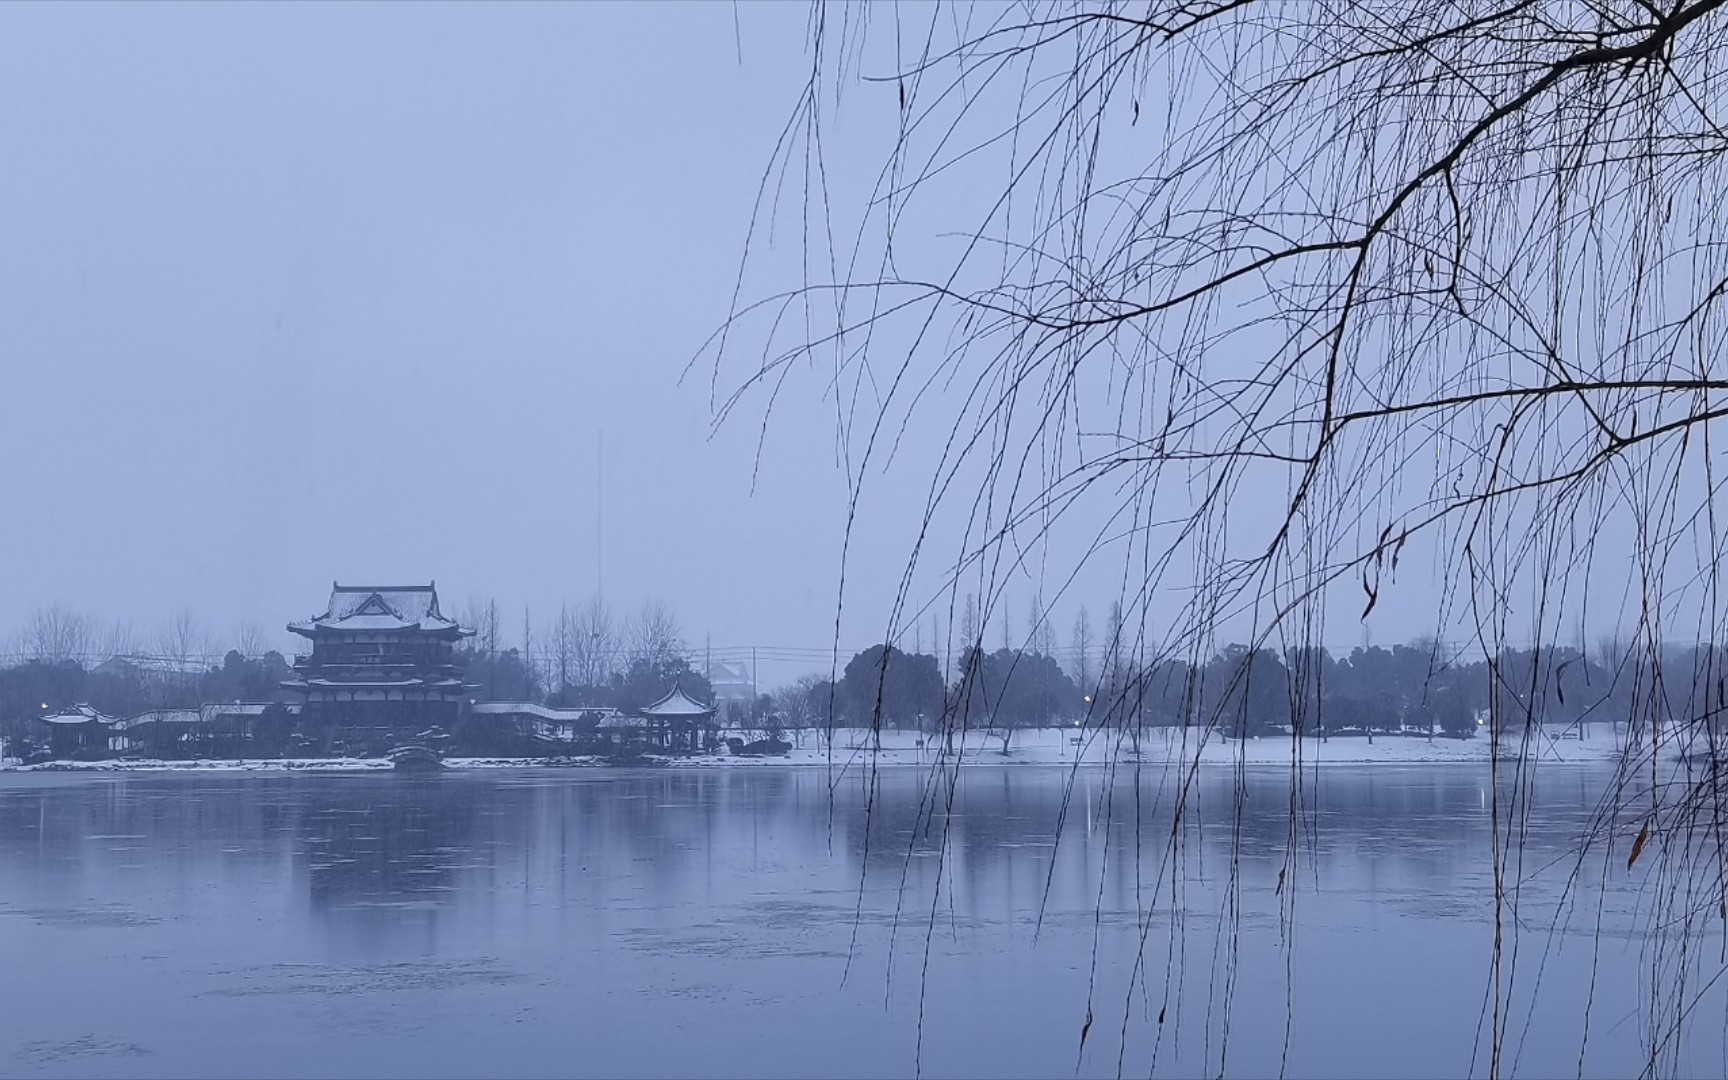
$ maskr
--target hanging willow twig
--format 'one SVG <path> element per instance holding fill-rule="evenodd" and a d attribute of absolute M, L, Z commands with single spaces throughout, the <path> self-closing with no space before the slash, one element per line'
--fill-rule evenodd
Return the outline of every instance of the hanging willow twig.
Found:
<path fill-rule="evenodd" d="M 897 452 L 935 448 L 923 480 L 923 515 L 883 640 L 946 597 L 950 618 L 962 593 L 993 599 L 1027 566 L 1063 584 L 1110 565 L 1125 608 L 1115 642 L 1138 673 L 1177 657 L 1199 670 L 1225 627 L 1249 648 L 1311 658 L 1329 626 L 1419 602 L 1436 637 L 1460 636 L 1490 662 L 1496 924 L 1488 1072 L 1499 1074 L 1518 962 L 1503 916 L 1515 901 L 1530 761 L 1504 733 L 1559 690 L 1555 665 L 1501 663 L 1506 650 L 1565 642 L 1589 618 L 1615 629 L 1620 717 L 1635 734 L 1594 840 L 1608 842 L 1635 787 L 1647 822 L 1626 867 L 1657 854 L 1666 940 L 1681 942 L 1722 910 L 1728 858 L 1717 782 L 1669 783 L 1659 759 L 1715 740 L 1724 633 L 1715 428 L 1728 411 L 1728 219 L 1728 17 L 1721 1 L 1153 2 L 812 9 L 811 74 L 765 175 L 747 270 L 771 221 L 794 220 L 804 256 L 799 286 L 736 307 L 711 344 L 719 420 L 751 402 L 769 411 L 796 370 L 815 369 L 829 393 L 850 491 L 848 537 Z M 833 118 L 887 119 L 881 168 L 867 189 L 838 167 Z M 1695 997 L 1675 985 L 1648 992 L 1650 1070 L 1667 1071 Z M 1218 729 L 1254 667 L 1227 687 L 1190 680 L 1184 718 L 1201 743 Z M 1293 766 L 1325 695 L 1292 659 Z M 1136 713 L 1146 680 L 1127 678 L 1098 717 Z M 1397 569 L 1419 551 L 1439 586 L 1414 592 Z M 1299 771 L 1293 768 L 1289 861 L 1301 856 Z M 1300 874 L 1279 874 L 1281 910 L 1293 912 Z M 1173 826 L 1160 873 L 1174 874 L 1182 830 Z M 965 726 L 966 701 L 955 700 L 944 723 Z M 945 591 L 921 587 L 934 568 Z"/>

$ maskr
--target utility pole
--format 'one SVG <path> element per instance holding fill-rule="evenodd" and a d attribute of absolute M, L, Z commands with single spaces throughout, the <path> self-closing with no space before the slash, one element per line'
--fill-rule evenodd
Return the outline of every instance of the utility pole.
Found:
<path fill-rule="evenodd" d="M 595 524 L 596 596 L 602 598 L 604 593 L 603 560 L 603 429 L 596 429 L 596 513 Z"/>
<path fill-rule="evenodd" d="M 536 677 L 532 638 L 531 619 L 529 606 L 525 603 L 523 617 L 523 646 L 524 696 L 531 699 L 536 697 L 535 689 Z"/>

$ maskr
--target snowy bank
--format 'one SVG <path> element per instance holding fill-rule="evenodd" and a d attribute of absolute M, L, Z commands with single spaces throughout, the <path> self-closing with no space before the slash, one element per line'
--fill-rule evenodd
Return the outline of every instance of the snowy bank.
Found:
<path fill-rule="evenodd" d="M 674 757 L 649 756 L 624 762 L 591 756 L 540 758 L 447 758 L 444 765 L 455 770 L 639 766 L 693 768 L 980 766 L 1101 766 L 1125 763 L 1271 767 L 1388 764 L 1488 764 L 1492 749 L 1488 738 L 1454 739 L 1421 735 L 1333 736 L 1327 739 L 1268 736 L 1240 741 L 1181 729 L 1152 729 L 1136 742 L 1129 734 L 1113 730 L 1051 729 L 1016 730 L 1005 743 L 1000 734 L 974 731 L 950 741 L 909 731 L 835 730 L 832 740 L 813 732 L 787 735 L 794 745 L 784 756 L 744 757 L 723 753 Z M 0 764 L 3 771 L 131 772 L 135 771 L 322 772 L 388 771 L 393 767 L 387 759 L 339 758 L 160 761 L 136 759 L 87 762 L 60 761 L 34 765 Z M 1616 761 L 1625 747 L 1626 729 L 1602 724 L 1579 738 L 1575 732 L 1563 738 L 1542 733 L 1502 739 L 1500 753 L 1502 762 L 1528 758 L 1542 764 L 1586 764 Z"/>
<path fill-rule="evenodd" d="M 1340 736 L 1295 739 L 1287 735 L 1236 740 L 1190 730 L 1152 728 L 1137 741 L 1120 731 L 1057 728 L 1015 731 L 1005 744 L 1000 735 L 975 731 L 951 742 L 910 732 L 882 731 L 879 740 L 868 730 L 841 730 L 830 740 L 806 733 L 786 756 L 758 758 L 700 756 L 670 760 L 671 767 L 810 765 L 932 766 L 936 764 L 1094 766 L 1129 763 L 1273 766 L 1343 764 L 1419 764 L 1452 763 L 1488 764 L 1493 750 L 1487 737 L 1460 739 L 1408 735 Z M 1624 732 L 1602 724 L 1583 738 L 1533 734 L 1527 746 L 1521 738 L 1503 738 L 1499 752 L 1503 761 L 1527 755 L 1542 763 L 1594 763 L 1617 760 L 1625 744 Z"/>

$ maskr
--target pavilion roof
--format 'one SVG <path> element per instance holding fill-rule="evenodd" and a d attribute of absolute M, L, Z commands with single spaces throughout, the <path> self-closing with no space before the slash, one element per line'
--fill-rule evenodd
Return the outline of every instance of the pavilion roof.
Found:
<path fill-rule="evenodd" d="M 472 631 L 462 627 L 439 611 L 435 584 L 407 586 L 343 586 L 334 582 L 326 612 L 305 621 L 288 624 L 290 631 L 307 636 L 326 630 L 366 632 L 413 630 L 454 632 L 461 636 L 471 635 Z"/>
<path fill-rule="evenodd" d="M 41 722 L 56 725 L 75 725 L 95 723 L 107 726 L 112 726 L 118 723 L 118 718 L 108 716 L 85 704 L 78 704 L 51 714 L 38 717 Z"/>
<path fill-rule="evenodd" d="M 676 686 L 669 693 L 654 703 L 644 707 L 639 711 L 645 716 L 699 716 L 710 715 L 715 711 L 713 707 L 697 701 L 683 692 L 681 686 Z"/>

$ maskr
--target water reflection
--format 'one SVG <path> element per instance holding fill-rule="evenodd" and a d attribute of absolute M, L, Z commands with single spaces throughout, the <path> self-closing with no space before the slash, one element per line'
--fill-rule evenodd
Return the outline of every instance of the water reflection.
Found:
<path fill-rule="evenodd" d="M 123 1070 L 214 1074 L 253 1064 L 258 1040 L 281 1039 L 271 1072 L 843 1075 L 910 1072 L 922 1006 L 928 1075 L 1072 1073 L 1079 1021 L 1093 1005 L 1115 1017 L 1093 1034 L 1081 1071 L 1113 1075 L 1123 1030 L 1132 1072 L 1217 1072 L 1223 993 L 1239 1016 L 1277 1019 L 1235 1029 L 1241 1072 L 1275 1071 L 1283 1053 L 1283 1010 L 1297 1003 L 1291 1061 L 1311 1073 L 1414 1076 L 1468 1070 L 1493 921 L 1487 774 L 1474 768 L 1206 771 L 1192 776 L 1148 766 L 1120 771 L 977 767 L 960 778 L 914 770 L 743 769 L 333 776 L 6 776 L 0 779 L 0 940 L 31 980 L 0 985 L 0 1013 L 21 1019 L 17 1048 L 0 1041 L 0 1071 L 34 1072 L 45 1046 L 146 1046 Z M 1636 995 L 1638 957 L 1592 958 L 1597 899 L 1614 933 L 1631 934 L 1636 888 L 1623 878 L 1605 894 L 1575 893 L 1581 912 L 1548 976 L 1563 987 L 1526 1028 L 1531 1068 L 1575 1072 L 1583 999 L 1564 985 L 1605 962 Z M 1562 867 L 1523 883 L 1532 935 L 1556 907 L 1578 836 L 1597 811 L 1605 774 L 1577 767 L 1537 775 L 1520 817 L 1526 865 Z M 1637 1053 L 1599 1043 L 1586 1072 L 1637 1066 Z M 1178 828 L 1176 794 L 1192 779 Z"/>
<path fill-rule="evenodd" d="M 433 776 L 38 778 L 0 788 L 0 851 L 9 884 L 41 897 L 119 878 L 289 873 L 314 915 L 329 921 L 389 922 L 410 911 L 429 918 L 506 889 L 526 889 L 569 902 L 655 904 L 656 897 L 725 899 L 759 875 L 809 873 L 827 890 L 901 897 L 915 906 L 932 898 L 939 864 L 971 917 L 1011 921 L 1041 912 L 1139 911 L 1146 906 L 1144 890 L 1175 875 L 1193 885 L 1239 876 L 1269 882 L 1294 861 L 1332 891 L 1430 892 L 1487 872 L 1486 777 L 1473 770 L 1328 770 L 1297 785 L 1277 770 L 1250 771 L 1239 785 L 1227 776 L 1204 775 L 1188 794 L 1178 846 L 1170 843 L 1180 777 L 1149 768 L 1108 778 L 1100 771 L 976 769 L 961 780 L 906 768 L 833 777 L 819 769 L 786 769 Z M 1603 777 L 1575 768 L 1543 777 L 1536 816 L 1526 824 L 1525 858 L 1535 863 L 1565 857 L 1595 810 Z"/>

